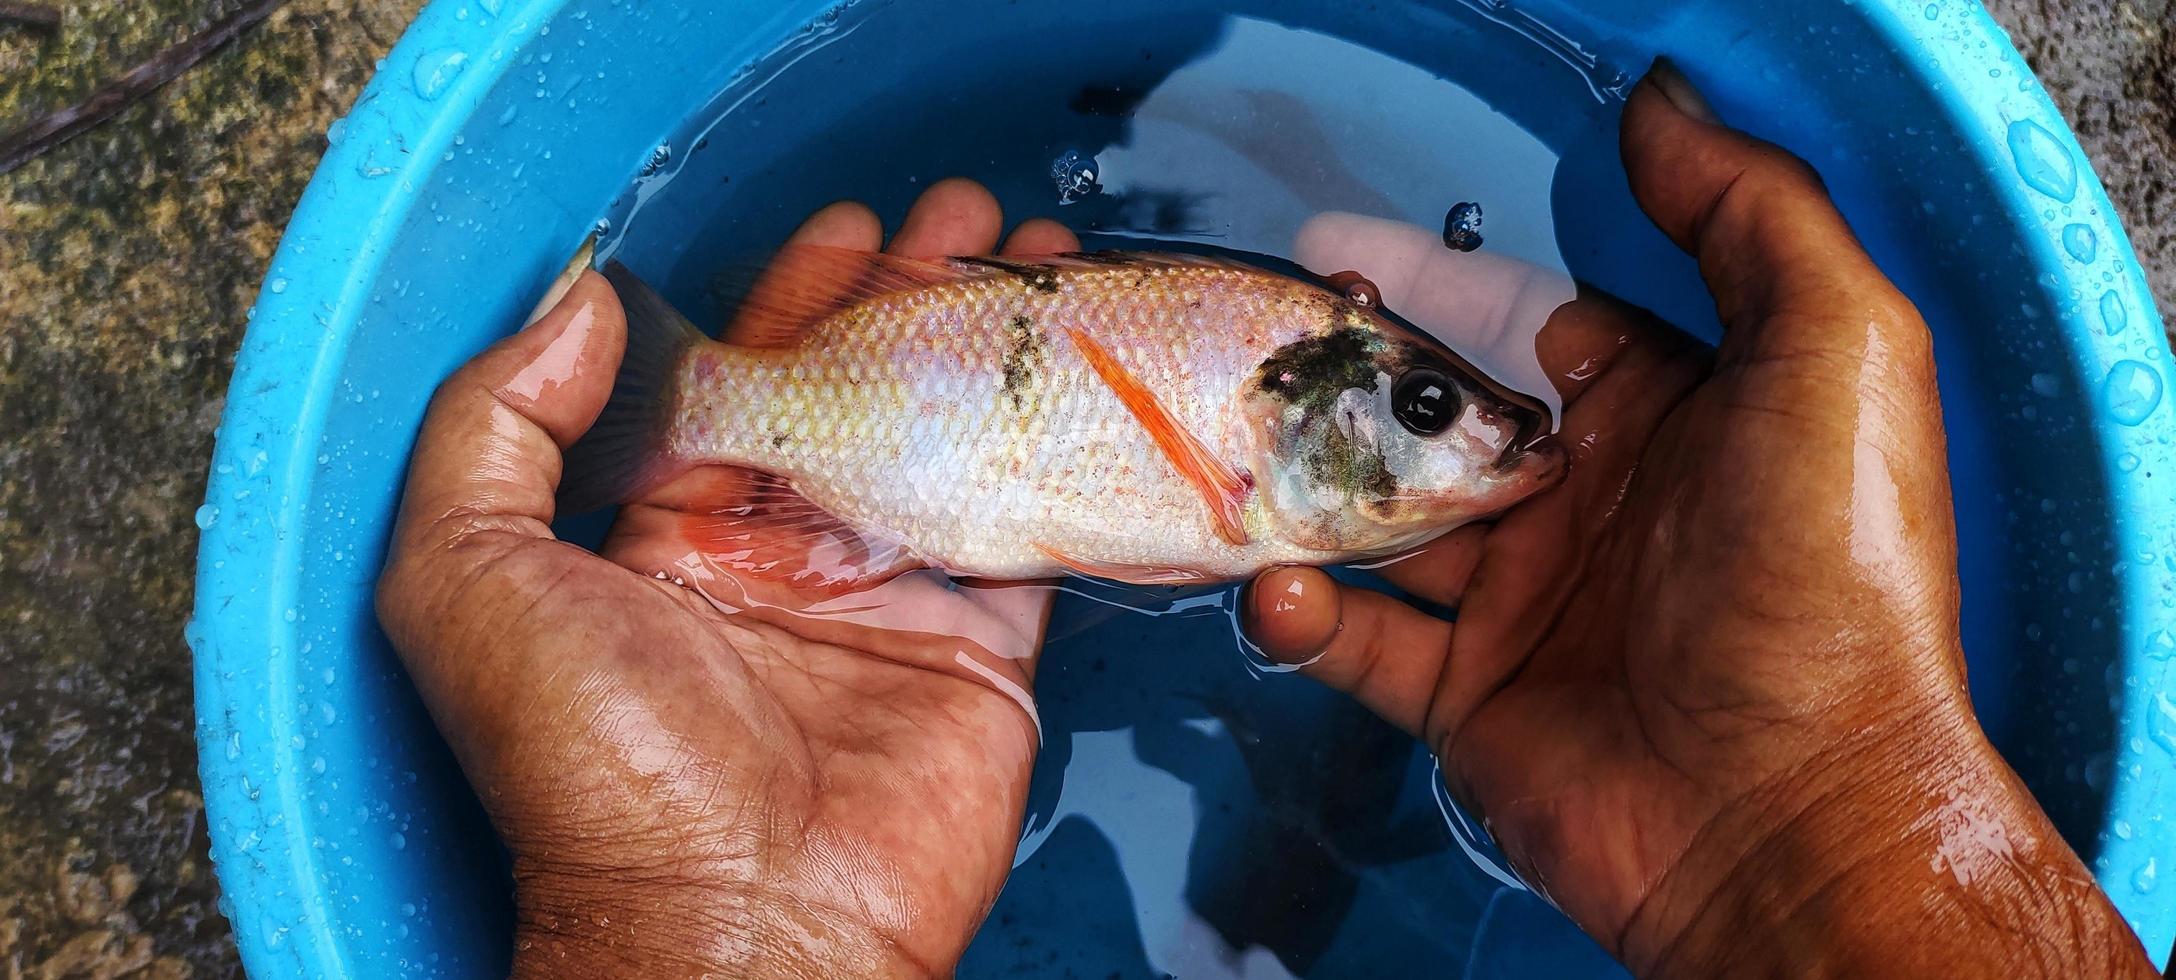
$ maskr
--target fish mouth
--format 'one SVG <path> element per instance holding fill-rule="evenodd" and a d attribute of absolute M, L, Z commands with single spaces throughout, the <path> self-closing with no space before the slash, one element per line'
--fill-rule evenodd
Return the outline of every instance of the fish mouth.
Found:
<path fill-rule="evenodd" d="M 1562 447 L 1546 429 L 1545 421 L 1538 419 L 1521 428 L 1519 434 L 1503 452 L 1494 464 L 1494 470 L 1501 474 L 1515 474 L 1528 469 L 1536 487 L 1543 487 L 1554 483 L 1567 468 L 1568 458 Z"/>
<path fill-rule="evenodd" d="M 1556 455 L 1562 454 L 1550 439 L 1552 434 L 1548 413 L 1544 410 L 1528 410 L 1515 412 L 1519 419 L 1518 427 L 1496 461 L 1494 466 L 1501 471 L 1509 471 L 1529 457 L 1547 452 Z"/>

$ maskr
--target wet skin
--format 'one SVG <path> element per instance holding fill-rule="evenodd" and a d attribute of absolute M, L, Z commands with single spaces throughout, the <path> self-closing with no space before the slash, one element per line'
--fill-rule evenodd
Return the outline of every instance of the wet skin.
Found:
<path fill-rule="evenodd" d="M 1555 311 L 1536 344 L 1561 394 L 1572 472 L 1564 485 L 1385 570 L 1403 589 L 1461 610 L 1457 626 L 1303 568 L 1268 572 L 1249 591 L 1247 627 L 1260 644 L 1416 734 L 1441 755 L 1454 792 L 1485 819 L 1525 874 L 1639 974 L 2152 975 L 2136 941 L 1978 729 L 1964 691 L 1950 506 L 1929 339 L 1915 311 L 1873 268 L 1803 163 L 1712 123 L 1695 93 L 1672 78 L 1637 88 L 1625 112 L 1625 154 L 1636 194 L 1660 227 L 1699 257 L 1729 332 L 1713 351 L 1606 299 L 1588 296 Z M 1030 682 L 1049 593 L 900 580 L 881 622 L 793 617 L 794 596 L 747 582 L 757 613 L 724 613 L 678 560 L 677 512 L 734 492 L 733 473 L 696 472 L 627 509 L 600 557 L 553 539 L 549 527 L 561 455 L 602 407 L 625 335 L 610 288 L 590 274 L 536 323 L 481 355 L 442 386 L 421 435 L 379 604 L 382 621 L 515 858 L 517 975 L 948 975 L 1010 868 L 1037 732 L 1014 692 Z M 977 185 L 950 180 L 919 200 L 888 247 L 915 256 L 989 252 L 1002 229 L 996 202 Z M 867 209 L 841 203 L 810 218 L 797 240 L 874 249 L 882 231 Z M 1076 247 L 1061 227 L 1038 220 L 1014 230 L 1005 251 L 1031 255 Z M 1365 257 L 1404 246 L 1359 224 L 1325 229 L 1329 249 Z M 1433 275 L 1381 284 L 1387 306 L 1428 306 Z"/>

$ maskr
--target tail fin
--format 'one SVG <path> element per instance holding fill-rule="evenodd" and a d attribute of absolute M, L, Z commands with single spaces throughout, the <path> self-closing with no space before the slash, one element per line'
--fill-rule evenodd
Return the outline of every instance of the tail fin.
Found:
<path fill-rule="evenodd" d="M 632 499 L 673 475 L 682 466 L 666 449 L 674 375 L 686 352 L 705 339 L 698 329 L 624 265 L 614 260 L 603 271 L 625 310 L 627 344 L 610 398 L 594 424 L 565 453 L 557 510 L 562 515 L 580 513 Z"/>

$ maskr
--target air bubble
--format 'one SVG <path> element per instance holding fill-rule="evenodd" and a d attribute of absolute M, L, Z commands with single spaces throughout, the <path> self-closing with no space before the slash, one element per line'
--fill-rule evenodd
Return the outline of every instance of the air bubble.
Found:
<path fill-rule="evenodd" d="M 1075 149 L 1067 149 L 1054 160 L 1050 168 L 1050 176 L 1056 189 L 1061 206 L 1071 204 L 1101 192 L 1100 171 L 1095 159 Z"/>
<path fill-rule="evenodd" d="M 2125 453 L 2118 456 L 2117 465 L 2120 472 L 2129 473 L 2135 471 L 2141 464 L 2140 458 L 2133 453 Z"/>
<path fill-rule="evenodd" d="M 1480 204 L 1472 202 L 1460 202 L 1449 209 L 1446 214 L 1442 234 L 1442 240 L 1445 246 L 1460 252 L 1473 252 L 1483 245 L 1482 229 L 1484 214 Z"/>
<path fill-rule="evenodd" d="M 648 159 L 641 168 L 638 176 L 645 177 L 651 176 L 660 172 L 670 160 L 672 156 L 672 148 L 667 144 L 660 144 L 653 149 Z"/>

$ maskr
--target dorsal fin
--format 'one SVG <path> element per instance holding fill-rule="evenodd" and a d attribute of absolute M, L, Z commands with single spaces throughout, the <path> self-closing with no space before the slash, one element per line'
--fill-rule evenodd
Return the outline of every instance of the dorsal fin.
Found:
<path fill-rule="evenodd" d="M 943 260 L 918 259 L 833 246 L 791 245 L 782 247 L 766 266 L 754 275 L 752 284 L 720 339 L 744 347 L 782 347 L 796 345 L 805 329 L 851 307 L 886 295 L 971 278 L 987 273 L 968 273 Z"/>
<path fill-rule="evenodd" d="M 1122 401 L 1172 463 L 1180 475 L 1197 490 L 1206 505 L 1219 536 L 1233 545 L 1247 545 L 1249 538 L 1244 525 L 1244 507 L 1251 490 L 1251 481 L 1217 456 L 1174 417 L 1149 388 L 1115 359 L 1098 341 L 1076 327 L 1065 328 L 1086 361 Z"/>
<path fill-rule="evenodd" d="M 729 298 L 746 292 L 720 340 L 743 347 L 788 347 L 797 344 L 807 328 L 853 306 L 896 293 L 945 284 L 1011 278 L 1034 290 L 1055 291 L 1061 287 L 1060 274 L 1109 269 L 1252 268 L 1230 260 L 1178 253 L 1091 252 L 1042 256 L 968 257 L 920 259 L 832 246 L 786 245 L 763 267 L 748 270 L 730 269 L 719 276 L 715 292 Z"/>

